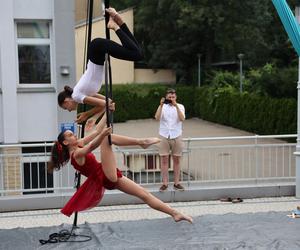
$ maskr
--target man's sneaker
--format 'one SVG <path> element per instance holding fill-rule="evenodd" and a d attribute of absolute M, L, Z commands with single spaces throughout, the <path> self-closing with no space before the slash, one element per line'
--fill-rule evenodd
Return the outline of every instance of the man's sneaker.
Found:
<path fill-rule="evenodd" d="M 166 191 L 168 189 L 168 185 L 163 184 L 160 188 L 159 191 L 162 192 Z"/>
<path fill-rule="evenodd" d="M 185 190 L 183 186 L 180 184 L 174 184 L 174 190 L 184 191 Z"/>

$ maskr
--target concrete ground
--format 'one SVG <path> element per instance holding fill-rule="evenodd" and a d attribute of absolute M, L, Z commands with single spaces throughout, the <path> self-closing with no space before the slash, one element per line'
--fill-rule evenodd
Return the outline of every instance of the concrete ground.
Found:
<path fill-rule="evenodd" d="M 211 214 L 214 215 L 219 215 L 231 213 L 242 214 L 264 212 L 284 212 L 289 213 L 300 205 L 300 200 L 293 197 L 278 197 L 276 198 L 247 199 L 240 203 L 236 203 L 216 201 L 207 201 L 185 202 L 171 203 L 169 205 L 184 213 L 188 214 L 194 217 Z M 155 219 L 169 217 L 167 215 L 152 209 L 145 205 L 123 205 L 121 206 L 100 206 L 84 212 L 80 212 L 78 218 L 78 225 L 85 222 L 92 223 L 98 223 L 122 221 L 132 221 L 146 219 Z M 0 213 L 0 229 L 8 229 L 20 227 L 23 228 L 29 228 L 43 226 L 52 226 L 61 225 L 62 223 L 69 224 L 73 224 L 73 217 L 69 218 L 60 213 L 59 209 L 54 209 L 50 210 L 26 211 Z"/>
<path fill-rule="evenodd" d="M 253 134 L 248 132 L 226 126 L 221 125 L 213 123 L 196 118 L 191 118 L 193 119 L 188 119 L 183 122 L 183 137 L 205 137 L 228 136 L 248 136 Z M 126 135 L 134 137 L 153 137 L 158 135 L 159 122 L 154 119 L 146 119 L 144 120 L 133 120 L 122 123 L 118 123 L 114 124 L 114 133 L 119 134 Z"/>

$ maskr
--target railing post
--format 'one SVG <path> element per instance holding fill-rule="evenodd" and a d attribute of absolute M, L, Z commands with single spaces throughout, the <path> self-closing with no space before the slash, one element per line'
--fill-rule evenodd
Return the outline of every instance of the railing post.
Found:
<path fill-rule="evenodd" d="M 188 138 L 187 145 L 188 160 L 188 188 L 190 185 L 190 138 Z"/>
<path fill-rule="evenodd" d="M 3 161 L 3 156 L 1 151 L 3 150 L 1 148 L 0 150 L 0 190 L 4 190 L 4 176 L 3 172 L 4 174 L 3 168 L 3 164 L 4 166 Z M 0 193 L 0 197 L 1 196 L 4 194 Z"/>
<path fill-rule="evenodd" d="M 48 193 L 48 175 L 47 166 L 47 162 L 45 162 L 45 166 L 44 170 L 45 174 L 45 183 L 46 193 Z M 44 145 L 44 157 L 46 160 L 47 154 L 47 143 L 45 140 Z"/>
<path fill-rule="evenodd" d="M 255 173 L 255 177 L 257 180 L 258 176 L 258 145 L 257 147 L 258 141 L 258 135 L 255 135 L 255 162 L 256 166 Z"/>

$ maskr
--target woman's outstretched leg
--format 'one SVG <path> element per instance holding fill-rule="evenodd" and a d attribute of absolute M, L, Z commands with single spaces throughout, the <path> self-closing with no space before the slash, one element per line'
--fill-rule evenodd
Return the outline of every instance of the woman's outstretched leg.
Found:
<path fill-rule="evenodd" d="M 134 182 L 127 178 L 128 177 L 123 176 L 123 177 L 118 179 L 117 185 L 116 188 L 128 194 L 133 195 L 141 199 L 152 208 L 170 215 L 177 222 L 183 220 L 185 220 L 191 223 L 193 222 L 192 218 L 189 216 L 185 215 L 174 209 L 169 206 L 154 196 L 146 190 Z"/>
<path fill-rule="evenodd" d="M 143 148 L 148 148 L 150 145 L 155 144 L 160 142 L 160 139 L 156 137 L 144 138 L 136 138 L 125 136 L 114 134 L 111 135 L 112 141 L 112 143 L 118 146 L 127 146 L 138 145 L 142 147 Z"/>
<path fill-rule="evenodd" d="M 103 171 L 106 177 L 112 182 L 117 182 L 118 179 L 117 174 L 117 163 L 112 150 L 111 145 L 109 145 L 108 138 L 109 137 L 106 137 L 101 144 L 101 148 L 100 146 L 101 152 L 101 162 Z"/>
<path fill-rule="evenodd" d="M 114 134 L 111 135 L 112 142 L 114 145 L 121 146 L 131 146 L 136 145 L 140 146 L 145 149 L 146 147 L 147 149 L 150 145 L 158 143 L 161 141 L 160 139 L 156 137 L 144 138 L 136 138 L 125 136 Z M 106 125 L 106 115 L 104 114 L 102 118 L 97 125 L 97 130 L 99 131 L 103 130 Z"/>

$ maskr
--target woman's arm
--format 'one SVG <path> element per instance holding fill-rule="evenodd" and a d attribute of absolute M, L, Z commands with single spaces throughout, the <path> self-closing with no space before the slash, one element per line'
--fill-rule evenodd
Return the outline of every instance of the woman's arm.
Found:
<path fill-rule="evenodd" d="M 104 128 L 106 124 L 106 115 L 103 115 L 103 116 L 97 125 L 94 131 L 88 135 L 83 138 L 79 139 L 78 141 L 79 145 L 85 146 L 83 145 L 85 145 L 94 139 Z"/>
<path fill-rule="evenodd" d="M 104 108 L 100 107 L 102 108 L 97 107 L 93 107 L 93 108 L 87 111 L 80 113 L 75 121 L 76 122 L 80 124 L 81 123 L 82 123 L 87 120 L 91 117 L 96 115 L 101 116 L 104 112 L 105 111 Z"/>
<path fill-rule="evenodd" d="M 86 104 L 97 107 L 101 108 L 105 108 L 106 102 L 104 99 L 101 99 L 95 96 L 86 96 L 83 101 Z"/>
<path fill-rule="evenodd" d="M 105 100 L 105 96 L 98 94 L 97 94 L 93 96 L 88 96 L 83 99 L 84 103 L 95 107 L 87 111 L 81 113 L 77 119 L 76 120 L 77 123 L 81 123 L 87 120 L 88 118 L 97 114 L 100 116 L 105 112 L 106 101 Z M 115 107 L 114 103 L 109 99 L 109 109 L 110 111 L 114 111 Z"/>
<path fill-rule="evenodd" d="M 104 138 L 106 138 L 107 135 L 111 134 L 112 130 L 111 126 L 107 128 L 104 128 L 101 133 L 97 133 L 99 134 L 88 144 L 81 148 L 76 149 L 74 153 L 74 159 L 75 157 L 76 161 L 80 161 L 80 158 L 82 158 L 86 156 L 87 154 L 91 152 L 99 146 L 102 142 Z"/>
<path fill-rule="evenodd" d="M 100 99 L 104 100 L 107 98 L 105 96 L 97 93 L 97 94 L 94 95 L 94 97 L 96 97 Z"/>

